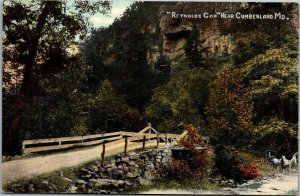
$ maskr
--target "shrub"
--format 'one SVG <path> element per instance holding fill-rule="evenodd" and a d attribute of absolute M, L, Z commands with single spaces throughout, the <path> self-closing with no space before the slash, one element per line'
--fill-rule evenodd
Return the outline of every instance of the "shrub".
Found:
<path fill-rule="evenodd" d="M 195 147 L 200 144 L 201 144 L 202 140 L 200 135 L 199 135 L 194 127 L 190 124 L 189 123 L 186 127 L 187 131 L 188 131 L 187 138 L 184 138 L 179 141 L 179 146 L 182 146 L 188 149 L 192 152 L 192 156 L 188 161 L 187 159 L 187 163 L 189 167 L 193 173 L 194 176 L 202 178 L 208 175 L 210 168 L 211 170 L 212 164 L 212 158 L 207 151 L 208 150 L 200 150 Z"/>
<path fill-rule="evenodd" d="M 215 152 L 215 164 L 220 173 L 225 177 L 230 179 L 234 179 L 237 181 L 243 180 L 242 179 L 242 173 L 240 169 L 239 168 L 240 164 L 242 164 L 242 160 L 240 159 L 236 150 L 234 147 L 226 146 L 217 146 Z"/>
<path fill-rule="evenodd" d="M 188 164 L 185 160 L 173 160 L 170 165 L 166 168 L 164 168 L 163 172 L 165 176 L 166 179 L 171 180 L 184 180 L 190 178 L 192 175 L 193 174 Z"/>
<path fill-rule="evenodd" d="M 242 172 L 241 174 L 243 179 L 248 180 L 256 178 L 262 175 L 258 173 L 256 164 L 253 162 L 252 161 L 249 165 L 241 164 L 239 166 L 240 171 Z"/>
<path fill-rule="evenodd" d="M 200 144 L 202 141 L 200 136 L 197 132 L 195 128 L 190 124 L 189 123 L 186 127 L 187 132 L 188 130 L 187 138 L 182 138 L 178 143 L 179 146 L 182 146 L 187 148 L 193 151 L 195 151 L 195 147 L 197 147 L 194 145 Z"/>

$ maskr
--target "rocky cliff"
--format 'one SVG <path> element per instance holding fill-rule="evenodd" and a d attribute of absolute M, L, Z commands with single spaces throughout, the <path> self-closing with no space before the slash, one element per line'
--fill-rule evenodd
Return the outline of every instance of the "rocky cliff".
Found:
<path fill-rule="evenodd" d="M 234 13 L 248 9 L 249 4 L 245 3 L 225 2 L 206 3 L 194 2 L 187 2 L 183 3 L 167 3 L 160 6 L 160 22 L 161 34 L 163 41 L 163 45 L 164 53 L 171 58 L 183 53 L 184 52 L 183 48 L 186 42 L 186 40 L 193 26 L 196 26 L 199 31 L 199 35 L 205 40 L 204 47 L 208 47 L 209 50 L 208 55 L 226 52 L 231 53 L 234 48 L 233 32 L 236 31 L 241 20 L 226 18 L 203 18 L 203 13 L 215 13 L 219 12 L 226 13 Z M 290 13 L 291 18 L 290 23 L 298 31 L 298 6 L 294 5 L 292 10 Z M 202 18 L 192 18 L 172 17 L 172 12 L 180 14 L 189 14 L 193 15 L 202 14 Z"/>

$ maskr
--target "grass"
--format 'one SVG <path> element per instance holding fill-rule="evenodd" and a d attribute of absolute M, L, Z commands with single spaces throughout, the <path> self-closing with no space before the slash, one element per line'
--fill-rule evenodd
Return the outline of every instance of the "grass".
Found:
<path fill-rule="evenodd" d="M 262 175 L 266 175 L 271 173 L 273 171 L 271 166 L 270 168 L 270 166 L 268 167 L 261 165 L 260 160 L 263 158 L 259 156 L 247 151 L 240 151 L 239 154 L 239 156 L 247 162 L 249 163 L 250 162 L 255 162 L 257 165 L 258 170 Z"/>
<path fill-rule="evenodd" d="M 298 195 L 298 190 L 291 190 L 287 192 L 286 195 Z"/>
<path fill-rule="evenodd" d="M 166 190 L 171 189 L 176 190 L 180 189 L 181 190 L 193 190 L 191 189 L 198 190 L 213 190 L 217 189 L 218 186 L 217 185 L 212 183 L 205 179 L 201 179 L 191 178 L 192 179 L 187 179 L 183 181 L 172 180 L 168 181 L 167 180 L 154 182 L 147 185 L 142 186 L 130 191 L 129 193 L 133 194 L 137 194 L 141 192 L 148 191 L 153 189 Z"/>
<path fill-rule="evenodd" d="M 59 193 L 66 192 L 66 191 L 71 184 L 75 182 L 78 177 L 79 168 L 76 168 L 72 167 L 70 168 L 66 168 L 56 171 L 36 176 L 30 179 L 22 179 L 16 182 L 8 184 L 3 186 L 3 191 L 5 192 L 22 193 L 20 192 L 27 193 L 33 192 L 36 193 L 48 193 L 52 191 L 50 190 L 49 189 L 49 184 L 54 185 L 54 186 L 56 190 L 55 192 L 61 192 Z M 67 178 L 73 181 L 72 182 L 65 180 L 61 175 L 62 173 L 65 178 Z M 35 186 L 34 187 L 34 191 L 32 191 L 28 188 L 31 185 Z M 16 188 L 16 185 L 20 185 L 18 186 Z"/>

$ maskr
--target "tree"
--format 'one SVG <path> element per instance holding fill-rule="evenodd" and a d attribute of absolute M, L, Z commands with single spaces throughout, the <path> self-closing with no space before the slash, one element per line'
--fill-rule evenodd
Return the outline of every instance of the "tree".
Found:
<path fill-rule="evenodd" d="M 24 111 L 21 116 L 20 122 L 18 128 L 21 139 L 34 139 L 58 137 L 76 136 L 83 135 L 89 132 L 89 124 L 88 117 L 91 106 L 90 100 L 92 95 L 85 93 L 84 83 L 87 74 L 88 68 L 81 58 L 77 57 L 78 61 L 71 64 L 70 68 L 67 69 L 62 72 L 54 74 L 50 77 L 40 80 L 41 89 L 41 94 L 32 98 L 26 105 Z"/>
<path fill-rule="evenodd" d="M 62 70 L 68 63 L 70 59 L 66 49 L 74 42 L 76 35 L 85 35 L 88 24 L 84 17 L 84 13 L 88 13 L 93 14 L 97 12 L 106 13 L 110 8 L 110 3 L 103 1 L 94 2 L 82 1 L 76 1 L 73 7 L 69 5 L 67 1 L 30 1 L 26 2 L 20 1 L 4 1 L 3 21 L 4 25 L 4 38 L 3 45 L 5 49 L 3 54 L 4 58 L 4 64 L 9 63 L 17 64 L 23 67 L 23 77 L 16 103 L 14 112 L 11 118 L 12 119 L 5 137 L 4 149 L 4 153 L 14 153 L 15 145 L 13 139 L 16 135 L 16 131 L 19 123 L 20 117 L 24 109 L 27 102 L 33 95 L 30 91 L 38 87 L 37 76 L 46 76 L 54 72 Z"/>
<path fill-rule="evenodd" d="M 297 52 L 290 50 L 287 48 L 280 48 L 276 49 L 271 49 L 262 54 L 258 55 L 245 63 L 241 69 L 242 82 L 248 90 L 251 100 L 254 104 L 255 115 L 254 119 L 256 123 L 266 116 L 276 116 L 280 119 L 292 122 L 297 122 L 297 112 L 298 98 L 297 100 L 298 92 L 298 87 L 297 56 Z"/>
<path fill-rule="evenodd" d="M 91 111 L 89 118 L 91 119 L 91 123 L 90 128 L 93 130 L 105 130 L 114 131 L 118 128 L 122 128 L 121 119 L 121 114 L 127 110 L 127 106 L 124 100 L 117 95 L 114 90 L 112 86 L 110 81 L 106 80 L 104 80 L 101 85 L 101 86 L 96 94 L 96 97 L 92 100 L 92 104 Z"/>
<path fill-rule="evenodd" d="M 187 39 L 186 44 L 184 48 L 185 52 L 185 54 L 190 61 L 190 67 L 206 67 L 204 55 L 207 53 L 207 48 L 205 47 L 203 47 L 204 40 L 200 37 L 199 32 L 196 26 L 193 26 L 191 31 Z"/>
<path fill-rule="evenodd" d="M 297 149 L 298 145 L 297 144 L 298 137 L 297 130 L 297 123 L 289 123 L 277 118 L 272 118 L 268 119 L 264 119 L 259 122 L 255 127 L 256 133 L 257 133 L 255 147 L 258 148 L 267 147 L 272 149 L 281 150 L 282 148 L 286 148 L 289 149 L 289 153 L 293 153 L 298 150 Z"/>
<path fill-rule="evenodd" d="M 250 143 L 249 138 L 254 135 L 252 125 L 252 109 L 253 111 L 252 103 L 248 99 L 248 93 L 241 84 L 241 79 L 239 74 L 236 70 L 225 67 L 219 71 L 214 81 L 210 84 L 208 100 L 206 106 L 206 114 L 210 129 L 210 135 L 213 142 L 215 143 L 232 146 L 245 145 Z"/>
<path fill-rule="evenodd" d="M 157 130 L 164 132 L 167 130 L 171 132 L 182 132 L 181 128 L 179 125 L 183 123 L 186 124 L 190 123 L 194 124 L 198 124 L 199 122 L 197 114 L 197 110 L 193 107 L 193 103 L 189 93 L 181 84 L 174 81 L 172 81 L 167 84 L 159 87 L 155 89 L 150 104 L 146 109 L 146 115 L 149 120 L 154 123 L 152 124 L 157 127 Z"/>

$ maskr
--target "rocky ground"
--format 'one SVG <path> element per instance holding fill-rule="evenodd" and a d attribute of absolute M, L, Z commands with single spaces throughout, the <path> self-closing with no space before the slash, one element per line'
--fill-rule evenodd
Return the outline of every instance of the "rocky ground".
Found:
<path fill-rule="evenodd" d="M 230 195 L 282 195 L 291 194 L 295 195 L 298 194 L 298 172 L 291 172 L 293 173 L 280 174 L 282 173 L 267 176 L 260 180 L 251 180 L 245 183 L 241 184 L 235 184 L 231 181 L 223 182 L 223 186 L 216 190 L 211 191 L 197 190 L 190 190 L 176 189 L 162 190 L 154 189 L 147 191 L 142 192 L 139 194 L 199 194 Z"/>

